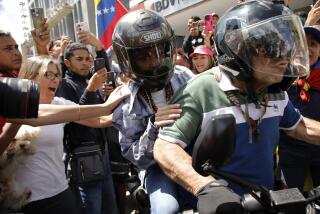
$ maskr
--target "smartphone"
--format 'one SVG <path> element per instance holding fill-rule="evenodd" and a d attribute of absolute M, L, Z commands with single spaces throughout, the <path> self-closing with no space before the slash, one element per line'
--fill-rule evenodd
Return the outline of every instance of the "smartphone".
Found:
<path fill-rule="evenodd" d="M 96 58 L 94 61 L 94 70 L 93 74 L 94 73 L 103 68 L 105 68 L 105 59 L 103 58 Z"/>
<path fill-rule="evenodd" d="M 39 29 L 40 23 L 43 21 L 44 17 L 44 9 L 42 8 L 30 8 L 30 12 L 34 28 Z"/>
<path fill-rule="evenodd" d="M 208 31 L 213 31 L 213 19 L 212 15 L 205 15 L 204 20 L 204 28 Z"/>
<path fill-rule="evenodd" d="M 113 88 L 116 88 L 115 77 L 115 72 L 107 72 L 107 83 L 108 85 L 112 85 Z"/>
<path fill-rule="evenodd" d="M 78 22 L 76 25 L 76 30 L 79 31 L 89 31 L 89 27 L 87 22 Z"/>

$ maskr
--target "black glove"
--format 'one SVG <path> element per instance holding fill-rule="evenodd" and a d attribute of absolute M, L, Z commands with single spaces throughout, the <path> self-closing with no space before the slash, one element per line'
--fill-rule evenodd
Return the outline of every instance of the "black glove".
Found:
<path fill-rule="evenodd" d="M 243 214 L 244 211 L 240 202 L 240 196 L 236 194 L 230 189 L 227 187 L 228 183 L 224 180 L 214 180 L 214 181 L 203 187 L 197 194 L 198 201 L 197 208 L 200 214 L 213 214 L 215 213 L 220 214 Z"/>

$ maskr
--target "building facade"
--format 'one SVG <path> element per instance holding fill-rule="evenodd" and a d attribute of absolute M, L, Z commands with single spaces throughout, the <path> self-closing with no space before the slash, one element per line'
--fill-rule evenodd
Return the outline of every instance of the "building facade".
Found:
<path fill-rule="evenodd" d="M 169 22 L 173 27 L 177 36 L 178 46 L 180 46 L 184 37 L 188 33 L 187 24 L 188 18 L 195 15 L 202 18 L 207 14 L 216 13 L 221 16 L 226 10 L 236 4 L 237 4 L 237 0 L 120 0 L 122 4 L 126 6 L 128 10 L 135 10 L 141 8 L 152 10 L 166 17 Z M 76 24 L 79 22 L 84 22 L 88 23 L 89 29 L 92 33 L 96 34 L 95 11 L 94 0 L 27 0 L 29 9 L 39 7 L 44 8 L 45 16 L 48 17 L 48 22 L 51 29 L 51 36 L 52 40 L 60 37 L 63 35 L 67 35 L 74 41 L 78 41 L 76 34 Z M 290 0 L 290 8 L 294 11 L 305 14 L 309 11 L 311 3 L 313 5 L 314 0 Z"/>

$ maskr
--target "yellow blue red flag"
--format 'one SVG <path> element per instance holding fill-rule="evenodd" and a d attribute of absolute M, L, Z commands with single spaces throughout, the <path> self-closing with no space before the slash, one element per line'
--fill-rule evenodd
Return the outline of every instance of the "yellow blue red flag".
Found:
<path fill-rule="evenodd" d="M 114 28 L 117 22 L 123 15 L 127 13 L 127 10 L 125 6 L 118 0 L 94 0 L 95 4 L 96 18 L 96 22 L 97 34 L 100 41 L 102 42 L 106 49 L 110 47 L 112 43 L 112 36 Z"/>

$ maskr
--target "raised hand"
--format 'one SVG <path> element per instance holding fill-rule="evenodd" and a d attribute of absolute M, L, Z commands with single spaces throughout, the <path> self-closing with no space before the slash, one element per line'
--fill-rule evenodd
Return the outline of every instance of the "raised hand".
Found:
<path fill-rule="evenodd" d="M 105 82 L 107 78 L 107 72 L 106 68 L 103 68 L 94 73 L 94 74 L 90 79 L 88 83 L 87 90 L 92 91 L 97 91 Z"/>
<path fill-rule="evenodd" d="M 124 99 L 128 98 L 131 94 L 131 93 L 128 88 L 127 85 L 123 85 L 119 86 L 111 93 L 109 97 L 104 104 L 108 110 L 109 112 L 106 114 L 111 114 L 114 108 Z"/>
<path fill-rule="evenodd" d="M 320 18 L 320 0 L 318 0 L 315 5 L 314 4 L 308 14 L 308 16 L 305 23 L 306 26 L 310 26 L 315 25 Z"/>
<path fill-rule="evenodd" d="M 60 55 L 63 56 L 66 48 L 67 48 L 67 46 L 73 42 L 69 37 L 62 37 L 61 42 L 61 48 Z"/>
<path fill-rule="evenodd" d="M 213 31 L 209 31 L 205 29 L 202 31 L 202 35 L 204 38 L 204 45 L 209 48 L 211 49 L 211 44 L 210 39 L 212 36 L 214 32 Z"/>
<path fill-rule="evenodd" d="M 39 55 L 44 54 L 44 55 L 48 55 L 47 47 L 47 43 L 48 45 L 50 41 L 50 33 L 46 18 L 44 18 L 39 24 L 38 28 L 31 31 L 31 36 L 32 34 L 33 39 Z"/>
<path fill-rule="evenodd" d="M 101 50 L 105 47 L 103 45 L 95 35 L 88 31 L 82 30 L 80 31 L 78 31 L 77 34 L 79 38 L 79 41 L 82 43 L 91 45 L 95 47 L 97 51 Z"/>

